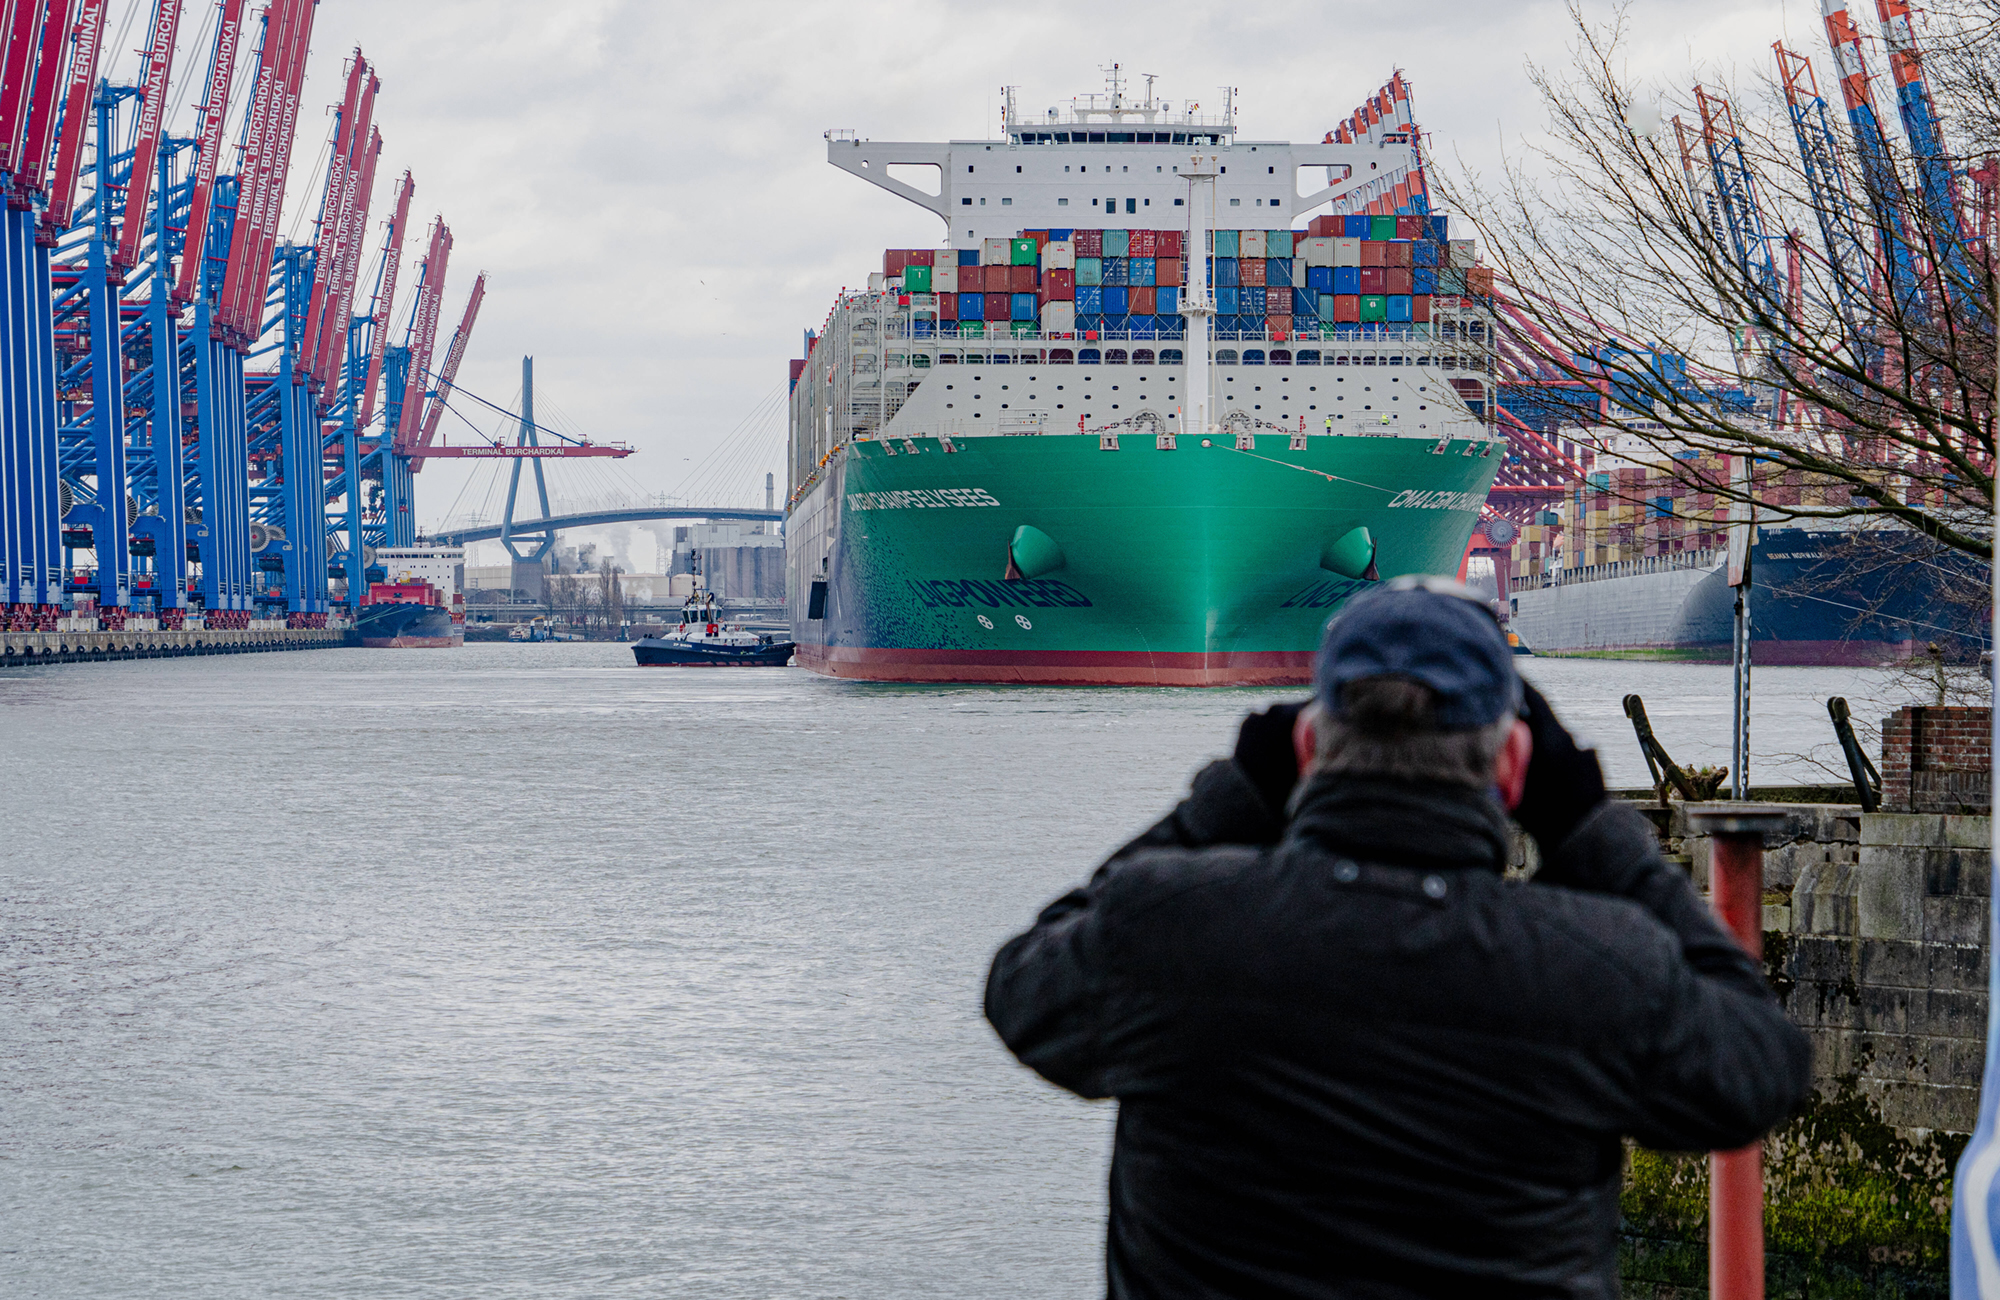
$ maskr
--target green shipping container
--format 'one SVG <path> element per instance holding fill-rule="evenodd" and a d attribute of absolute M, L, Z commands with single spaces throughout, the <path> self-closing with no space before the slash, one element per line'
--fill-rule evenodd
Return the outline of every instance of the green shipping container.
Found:
<path fill-rule="evenodd" d="M 1369 238 L 1375 241 L 1393 241 L 1396 237 L 1396 217 L 1376 215 L 1371 217 L 1371 222 Z"/>
<path fill-rule="evenodd" d="M 1102 259 L 1097 257 L 1076 257 L 1075 262 L 1075 283 L 1080 286 L 1101 285 Z"/>
<path fill-rule="evenodd" d="M 1038 332 L 1039 326 L 1036 322 L 1016 320 L 1011 322 L 1011 333 L 1015 338 L 1031 337 Z"/>
<path fill-rule="evenodd" d="M 1370 294 L 1360 296 L 1360 313 L 1362 322 L 1385 322 L 1387 318 L 1387 295 Z M 1390 218 L 1391 227 L 1393 231 L 1393 218 Z M 1376 218 L 1378 222 L 1384 219 Z"/>
<path fill-rule="evenodd" d="M 932 291 L 932 268 L 928 266 L 906 266 L 903 275 L 905 291 L 912 293 L 928 293 Z"/>
<path fill-rule="evenodd" d="M 1217 230 L 1213 232 L 1214 256 L 1233 258 L 1239 256 L 1239 242 L 1238 232 L 1233 230 Z"/>
<path fill-rule="evenodd" d="M 1335 295 L 1328 293 L 1318 294 L 1317 307 L 1317 315 L 1320 320 L 1328 322 L 1335 321 Z"/>
<path fill-rule="evenodd" d="M 959 322 L 959 335 L 963 338 L 985 338 L 985 326 L 983 322 Z"/>
<path fill-rule="evenodd" d="M 1129 255 L 1129 231 L 1122 230 L 1106 230 L 1102 232 L 1102 257 L 1125 257 Z"/>
<path fill-rule="evenodd" d="M 1294 240 L 1295 232 L 1291 230 L 1266 231 L 1266 258 L 1289 258 L 1294 256 L 1295 249 Z"/>
<path fill-rule="evenodd" d="M 1038 242 L 1031 238 L 1015 238 L 1010 241 L 1010 251 L 1011 265 L 1019 266 L 1023 265 L 1032 266 L 1037 265 L 1039 260 Z"/>

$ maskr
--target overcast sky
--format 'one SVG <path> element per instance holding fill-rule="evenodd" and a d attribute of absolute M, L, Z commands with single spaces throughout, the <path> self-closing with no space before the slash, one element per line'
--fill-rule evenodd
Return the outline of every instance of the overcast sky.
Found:
<path fill-rule="evenodd" d="M 1103 88 L 1102 64 L 1158 74 L 1159 96 L 1213 102 L 1223 85 L 1240 87 L 1239 126 L 1250 137 L 1315 141 L 1401 67 L 1434 150 L 1489 167 L 1541 123 L 1523 61 L 1563 59 L 1568 25 L 1562 4 L 1495 2 L 1178 5 L 1105 3 L 1033 7 L 850 0 L 845 4 L 655 3 L 638 0 L 321 0 L 285 223 L 309 239 L 329 126 L 349 54 L 359 44 L 383 80 L 375 117 L 384 134 L 361 309 L 397 175 L 412 170 L 422 222 L 442 211 L 456 236 L 439 350 L 477 270 L 489 272 L 488 295 L 460 377 L 465 388 L 507 406 L 516 400 L 521 355 L 533 352 L 544 422 L 639 449 L 626 461 L 564 464 L 578 494 L 609 480 L 670 492 L 783 381 L 804 329 L 819 324 L 838 288 L 863 283 L 885 248 L 942 243 L 938 219 L 827 165 L 822 131 L 849 127 L 872 139 L 990 138 L 1003 83 L 1037 109 Z M 1631 10 L 1632 77 L 1685 86 L 1693 69 L 1762 75 L 1780 35 L 1828 64 L 1812 0 L 1673 0 Z M 419 518 L 426 524 L 482 506 L 493 465 L 432 461 L 418 481 Z M 190 48 L 213 0 L 189 0 L 172 99 L 198 101 L 207 51 Z M 738 499 L 760 494 L 763 470 L 783 472 L 781 423 L 728 486 Z M 141 46 L 152 0 L 109 0 L 111 36 L 135 5 L 123 51 Z M 130 78 L 138 60 L 126 52 L 112 72 Z M 421 256 L 421 229 L 405 251 Z"/>

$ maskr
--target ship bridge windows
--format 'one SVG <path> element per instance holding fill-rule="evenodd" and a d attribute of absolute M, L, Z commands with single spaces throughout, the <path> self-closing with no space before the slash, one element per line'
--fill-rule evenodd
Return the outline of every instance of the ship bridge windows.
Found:
<path fill-rule="evenodd" d="M 1135 349 L 1132 353 L 1132 364 L 1154 364 L 1156 359 L 1153 349 Z"/>
<path fill-rule="evenodd" d="M 1058 348 L 1049 350 L 1048 361 L 1052 364 L 1073 364 L 1075 359 L 1073 350 L 1065 348 Z"/>
<path fill-rule="evenodd" d="M 1266 357 L 1265 352 L 1260 349 L 1248 349 L 1243 352 L 1242 365 L 1265 365 Z"/>
<path fill-rule="evenodd" d="M 1275 349 L 1269 353 L 1269 365 L 1292 365 L 1292 354 L 1289 350 Z"/>
<path fill-rule="evenodd" d="M 1159 353 L 1159 360 L 1161 364 L 1181 364 L 1183 360 L 1183 352 L 1178 349 L 1161 349 Z"/>
<path fill-rule="evenodd" d="M 1295 355 L 1295 364 L 1302 365 L 1316 365 L 1321 363 L 1321 354 L 1318 350 L 1310 349 L 1301 349 Z"/>
<path fill-rule="evenodd" d="M 1092 348 L 1079 349 L 1077 360 L 1079 364 L 1091 365 L 1101 363 L 1102 358 L 1099 350 Z"/>
<path fill-rule="evenodd" d="M 1128 354 L 1125 349 L 1111 348 L 1104 351 L 1104 364 L 1122 365 L 1128 363 Z"/>
<path fill-rule="evenodd" d="M 1215 353 L 1215 362 L 1219 365 L 1234 365 L 1239 363 L 1239 353 L 1233 349 L 1218 349 Z"/>

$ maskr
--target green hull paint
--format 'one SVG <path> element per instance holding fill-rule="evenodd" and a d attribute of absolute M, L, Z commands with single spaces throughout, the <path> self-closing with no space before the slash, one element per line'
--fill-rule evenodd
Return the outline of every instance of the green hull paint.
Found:
<path fill-rule="evenodd" d="M 1442 455 L 1425 439 L 1312 436 L 1303 451 L 1285 434 L 1258 434 L 1247 452 L 1228 437 L 1180 440 L 1173 450 L 1128 432 L 1115 452 L 1082 435 L 960 438 L 951 452 L 936 438 L 855 442 L 827 466 L 826 477 L 801 500 L 787 523 L 793 627 L 802 664 L 835 675 L 885 680 L 989 680 L 1209 685 L 1303 682 L 1325 621 L 1346 599 L 1370 585 L 1321 568 L 1328 546 L 1360 526 L 1373 535 L 1380 579 L 1413 572 L 1455 573 L 1505 448 L 1484 438 L 1452 440 Z M 1059 549 L 1062 566 L 1030 581 L 1006 582 L 1010 543 L 1023 525 L 1042 532 Z M 824 582 L 825 618 L 808 618 L 814 582 Z"/>

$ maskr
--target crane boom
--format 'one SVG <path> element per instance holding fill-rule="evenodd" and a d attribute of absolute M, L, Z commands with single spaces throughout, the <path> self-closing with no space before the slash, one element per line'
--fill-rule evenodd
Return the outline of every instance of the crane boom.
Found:
<path fill-rule="evenodd" d="M 369 140 L 361 157 L 354 198 L 349 207 L 346 233 L 343 238 L 340 253 L 333 268 L 332 299 L 327 327 L 322 333 L 317 369 L 324 384 L 331 385 L 344 363 L 348 331 L 351 327 L 353 295 L 358 272 L 361 245 L 364 241 L 377 163 L 382 147 L 380 131 L 371 127 Z"/>
<path fill-rule="evenodd" d="M 264 303 L 279 229 L 296 132 L 307 55 L 318 0 L 293 0 L 295 11 L 284 56 L 279 84 L 282 90 L 273 127 L 268 181 L 259 197 L 261 239 L 255 249 L 251 269 L 254 277 L 246 284 L 242 318 L 244 340 L 253 340 L 262 332 Z"/>
<path fill-rule="evenodd" d="M 420 471 L 423 461 L 422 449 L 430 446 L 436 434 L 446 402 L 452 390 L 456 375 L 463 358 L 485 291 L 485 272 L 481 271 L 477 276 L 461 318 L 438 372 L 435 393 L 425 414 L 419 444 L 419 452 L 412 457 L 412 472 Z"/>
<path fill-rule="evenodd" d="M 1965 247 L 1966 230 L 1951 162 L 1924 69 L 1908 0 L 1876 0 L 1897 93 L 1898 107 L 1918 175 L 1921 201 L 1945 275 L 1947 296 L 1963 304 L 1976 304 L 1985 297 L 1981 274 L 1972 266 Z"/>
<path fill-rule="evenodd" d="M 1870 278 L 1870 255 L 1860 236 L 1856 213 L 1840 161 L 1840 153 L 1811 61 L 1776 42 L 1773 46 L 1811 200 L 1834 277 L 1838 310 L 1846 326 L 1849 345 L 1857 361 L 1866 361 L 1863 329 Z"/>
<path fill-rule="evenodd" d="M 1868 71 L 1857 28 L 1847 8 L 1847 0 L 1821 0 L 1824 23 L 1841 82 L 1843 98 L 1861 164 L 1862 179 L 1880 244 L 1880 263 L 1894 314 L 1908 318 L 1921 317 L 1920 277 L 1903 215 L 1901 185 L 1890 150 L 1875 110 Z"/>
<path fill-rule="evenodd" d="M 396 454 L 407 455 L 415 443 L 432 352 L 434 347 L 443 291 L 452 243 L 451 233 L 440 216 L 434 221 L 428 253 L 424 261 L 418 299 L 406 335 L 406 345 L 410 350 L 407 376 L 393 443 Z"/>
<path fill-rule="evenodd" d="M 384 263 L 371 311 L 372 327 L 369 358 L 356 421 L 357 429 L 365 429 L 373 418 L 376 393 L 381 381 L 389 327 L 399 275 L 403 243 L 414 186 L 413 178 L 407 170 L 398 186 L 397 207 L 385 242 Z"/>
<path fill-rule="evenodd" d="M 75 47 L 72 51 L 64 93 L 64 107 L 49 192 L 49 204 L 43 219 L 41 239 L 50 242 L 69 225 L 73 212 L 83 150 L 90 117 L 89 105 L 102 47 L 105 0 L 82 0 L 76 23 Z"/>
<path fill-rule="evenodd" d="M 12 173 L 18 166 L 21 141 L 26 127 L 27 108 L 32 86 L 36 78 L 36 60 L 48 0 L 12 0 L 7 16 L 4 51 L 0 51 L 0 172 Z"/>
<path fill-rule="evenodd" d="M 347 183 L 353 161 L 363 89 L 370 73 L 358 47 L 350 66 L 344 98 L 338 112 L 323 191 L 315 244 L 314 274 L 308 300 L 296 380 L 316 390 L 320 384 L 316 369 L 329 300 L 330 273 L 338 254 L 346 216 L 341 204 L 352 200 Z"/>
<path fill-rule="evenodd" d="M 144 236 L 165 118 L 167 91 L 183 0 L 156 0 L 154 18 L 139 83 L 141 96 L 135 140 L 125 194 L 118 242 L 110 258 L 115 275 L 122 276 L 136 266 Z M 162 285 L 164 281 L 164 248 L 155 254 L 163 261 Z"/>
<path fill-rule="evenodd" d="M 245 276 L 257 238 L 254 228 L 257 196 L 264 183 L 263 175 L 277 98 L 278 67 L 291 15 L 290 0 L 268 0 L 262 13 L 258 63 L 239 156 L 237 200 L 218 311 L 218 324 L 226 335 L 241 334 L 240 304 Z"/>
<path fill-rule="evenodd" d="M 218 0 L 217 30 L 212 50 L 197 146 L 197 154 L 183 254 L 173 301 L 183 306 L 194 299 L 208 230 L 208 224 L 238 46 L 244 0 Z"/>
<path fill-rule="evenodd" d="M 45 192 L 60 90 L 64 79 L 66 54 L 71 42 L 75 0 L 51 0 L 44 23 L 25 135 L 14 174 L 13 188 L 16 199 L 25 205 L 30 195 Z"/>

